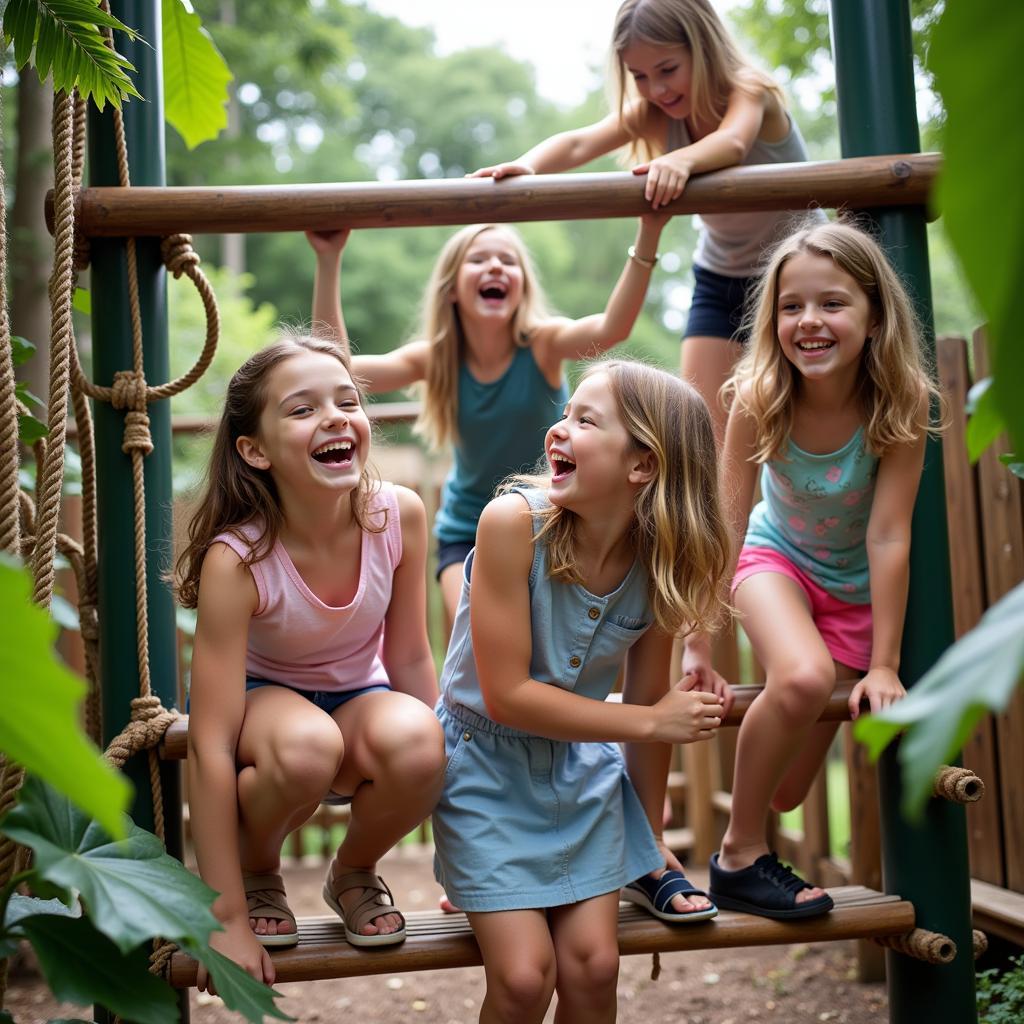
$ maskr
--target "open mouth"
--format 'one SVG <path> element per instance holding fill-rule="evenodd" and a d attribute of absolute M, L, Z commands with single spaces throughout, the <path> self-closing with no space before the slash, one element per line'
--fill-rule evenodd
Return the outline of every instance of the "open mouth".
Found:
<path fill-rule="evenodd" d="M 549 461 L 552 471 L 552 481 L 555 482 L 561 481 L 569 477 L 576 470 L 576 464 L 566 456 L 556 452 L 549 453 Z"/>
<path fill-rule="evenodd" d="M 352 440 L 344 440 L 325 443 L 313 451 L 312 458 L 321 464 L 337 466 L 347 465 L 352 462 L 354 451 Z"/>
<path fill-rule="evenodd" d="M 506 298 L 508 289 L 506 285 L 496 282 L 490 282 L 485 284 L 480 288 L 479 293 L 482 298 L 487 301 L 498 302 L 502 301 Z"/>
<path fill-rule="evenodd" d="M 835 346 L 835 342 L 830 340 L 820 339 L 810 339 L 812 340 L 797 341 L 796 348 L 802 352 L 807 353 L 815 353 L 827 351 Z"/>

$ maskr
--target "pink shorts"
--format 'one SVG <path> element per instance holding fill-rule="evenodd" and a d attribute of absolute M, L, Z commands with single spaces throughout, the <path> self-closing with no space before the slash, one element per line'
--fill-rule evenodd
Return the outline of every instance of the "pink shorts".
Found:
<path fill-rule="evenodd" d="M 830 594 L 781 553 L 770 548 L 745 546 L 741 551 L 732 585 L 733 595 L 744 580 L 758 573 L 771 572 L 782 574 L 794 580 L 806 596 L 814 623 L 831 656 L 838 662 L 865 672 L 870 666 L 872 643 L 872 616 L 870 604 L 855 604 L 843 601 Z"/>

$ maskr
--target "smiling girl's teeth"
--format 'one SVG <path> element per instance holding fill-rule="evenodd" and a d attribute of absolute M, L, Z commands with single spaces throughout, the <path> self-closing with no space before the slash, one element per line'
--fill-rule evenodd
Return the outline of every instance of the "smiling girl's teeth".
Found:
<path fill-rule="evenodd" d="M 352 442 L 347 440 L 338 442 L 330 442 L 323 445 L 314 450 L 313 456 L 324 454 L 331 451 L 349 451 L 352 447 Z"/>

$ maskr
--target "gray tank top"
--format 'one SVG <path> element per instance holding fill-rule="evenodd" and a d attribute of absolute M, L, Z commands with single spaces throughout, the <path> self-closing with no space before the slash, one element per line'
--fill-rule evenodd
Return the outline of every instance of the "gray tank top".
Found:
<path fill-rule="evenodd" d="M 693 259 L 696 265 L 727 277 L 739 278 L 756 275 L 775 244 L 809 217 L 806 211 L 763 211 L 700 215 L 698 221 L 701 229 Z M 785 138 L 777 142 L 767 142 L 758 138 L 739 165 L 803 162 L 808 159 L 806 146 L 795 120 L 789 114 L 790 131 Z M 690 145 L 692 141 L 685 120 L 670 119 L 665 144 L 667 153 Z M 825 221 L 824 212 L 817 208 L 812 213 L 813 219 Z"/>

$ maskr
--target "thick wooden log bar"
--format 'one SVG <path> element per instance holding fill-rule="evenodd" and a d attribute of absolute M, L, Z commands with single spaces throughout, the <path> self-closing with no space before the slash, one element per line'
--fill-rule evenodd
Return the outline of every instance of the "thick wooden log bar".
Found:
<path fill-rule="evenodd" d="M 76 200 L 76 230 L 87 236 L 123 237 L 151 235 L 297 231 L 309 229 L 367 228 L 634 217 L 650 209 L 643 197 L 644 179 L 628 173 L 587 173 L 514 177 L 498 181 L 490 179 L 449 179 L 391 182 L 204 187 L 82 188 Z M 937 153 L 855 158 L 837 161 L 736 167 L 692 177 L 682 196 L 668 207 L 673 214 L 727 213 L 758 210 L 921 205 L 927 203 L 942 160 Z M 47 202 L 48 223 L 52 215 L 52 193 Z"/>
<path fill-rule="evenodd" d="M 160 756 L 166 760 L 179 760 L 187 757 L 187 740 L 188 716 L 183 716 L 169 726 L 160 747 Z M 828 703 L 818 719 L 824 722 L 840 722 L 850 720 L 848 701 L 852 687 L 852 683 L 840 683 L 835 689 Z M 755 685 L 733 686 L 735 701 L 723 723 L 726 727 L 739 725 L 753 701 L 762 690 L 763 686 Z"/>
<path fill-rule="evenodd" d="M 857 885 L 830 889 L 836 905 L 832 913 L 809 920 L 782 922 L 726 911 L 706 923 L 674 927 L 660 922 L 633 905 L 620 904 L 618 941 L 622 955 L 841 940 L 902 935 L 914 929 L 915 915 L 913 906 L 898 896 L 881 894 Z M 464 914 L 445 915 L 436 910 L 407 913 L 407 940 L 401 945 L 368 950 L 350 946 L 345 940 L 342 926 L 337 916 L 300 919 L 298 946 L 272 953 L 278 983 L 474 966 L 481 964 L 480 952 Z M 178 988 L 195 985 L 196 963 L 179 950 L 172 955 L 168 981 Z"/>

